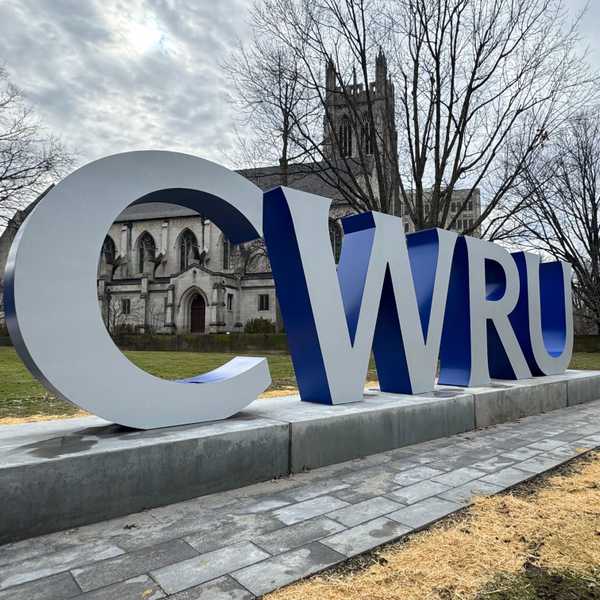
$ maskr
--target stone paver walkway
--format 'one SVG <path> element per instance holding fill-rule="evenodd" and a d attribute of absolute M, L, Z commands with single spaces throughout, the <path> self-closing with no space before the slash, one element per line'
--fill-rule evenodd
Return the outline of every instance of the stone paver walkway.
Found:
<path fill-rule="evenodd" d="M 600 400 L 490 428 L 412 446 L 278 480 L 205 497 L 0 547 L 0 600 L 54 600 L 72 598 L 84 600 L 151 600 L 168 597 L 174 600 L 249 600 L 423 527 L 467 505 L 474 494 L 494 494 L 552 468 L 589 449 L 600 446 Z"/>

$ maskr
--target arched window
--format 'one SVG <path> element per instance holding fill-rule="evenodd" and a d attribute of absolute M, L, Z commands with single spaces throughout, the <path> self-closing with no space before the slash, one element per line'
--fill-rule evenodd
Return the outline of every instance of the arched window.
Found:
<path fill-rule="evenodd" d="M 116 257 L 116 248 L 114 242 L 110 236 L 106 236 L 104 240 L 101 253 L 101 257 L 105 263 L 110 265 L 114 264 Z"/>
<path fill-rule="evenodd" d="M 154 261 L 156 254 L 156 246 L 153 237 L 148 232 L 144 232 L 140 237 L 138 241 L 138 273 L 144 273 L 146 265 L 149 261 Z"/>
<path fill-rule="evenodd" d="M 193 262 L 199 260 L 198 247 L 197 238 L 191 230 L 187 229 L 180 235 L 179 246 L 179 252 L 180 270 L 183 271 L 187 269 Z"/>
<path fill-rule="evenodd" d="M 352 129 L 351 125 L 350 120 L 347 116 L 342 117 L 339 129 L 339 135 L 340 155 L 344 157 L 352 156 Z"/>
<path fill-rule="evenodd" d="M 374 148 L 372 132 L 372 128 L 367 114 L 365 113 L 363 117 L 361 129 L 361 143 L 362 149 L 365 154 L 370 155 L 374 153 Z"/>
<path fill-rule="evenodd" d="M 231 243 L 228 239 L 223 236 L 223 254 L 222 259 L 223 270 L 227 270 L 231 268 L 231 255 L 232 247 Z"/>
<path fill-rule="evenodd" d="M 342 239 L 342 232 L 340 224 L 334 219 L 329 219 L 329 231 L 331 244 L 336 264 L 338 263 L 341 251 Z"/>

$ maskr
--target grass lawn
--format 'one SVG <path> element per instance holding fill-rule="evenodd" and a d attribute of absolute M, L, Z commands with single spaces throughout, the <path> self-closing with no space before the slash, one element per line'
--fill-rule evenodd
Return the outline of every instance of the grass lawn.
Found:
<path fill-rule="evenodd" d="M 18 420 L 35 415 L 46 416 L 65 416 L 78 414 L 80 409 L 53 397 L 30 374 L 18 357 L 13 348 L 0 347 L 0 421 Z M 214 369 L 232 358 L 235 354 L 147 351 L 124 352 L 130 360 L 143 369 L 157 376 L 167 379 L 179 379 L 195 375 Z M 289 354 L 269 354 L 268 360 L 273 382 L 266 395 L 277 394 L 295 391 L 296 382 Z M 600 353 L 579 353 L 574 355 L 571 367 L 578 369 L 600 369 Z M 369 373 L 369 380 L 377 380 L 375 371 L 372 364 Z"/>

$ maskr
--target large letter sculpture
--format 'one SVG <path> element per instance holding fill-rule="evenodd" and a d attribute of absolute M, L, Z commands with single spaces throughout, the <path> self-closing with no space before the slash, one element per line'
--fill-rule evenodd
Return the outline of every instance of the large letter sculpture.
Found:
<path fill-rule="evenodd" d="M 525 253 L 510 254 L 500 246 L 478 239 L 466 236 L 460 238 L 455 248 L 440 358 L 439 384 L 467 386 L 482 386 L 490 383 L 491 378 L 518 380 L 536 375 L 561 373 L 567 368 L 572 353 L 573 331 L 571 296 L 571 270 L 569 265 L 557 261 L 540 265 L 539 258 Z"/>
<path fill-rule="evenodd" d="M 570 266 L 559 262 L 540 264 L 539 258 L 523 252 L 512 254 L 492 243 L 434 228 L 405 236 L 402 219 L 372 211 L 343 219 L 344 235 L 340 260 L 336 268 L 329 236 L 330 199 L 287 188 L 276 188 L 264 194 L 248 180 L 217 165 L 192 156 L 167 152 L 135 152 L 108 157 L 83 167 L 65 179 L 44 198 L 21 226 L 8 258 L 4 298 L 9 330 L 18 352 L 31 371 L 57 395 L 100 416 L 131 427 L 148 428 L 223 419 L 244 408 L 271 383 L 265 358 L 237 358 L 210 373 L 174 383 L 148 375 L 128 361 L 112 342 L 103 323 L 97 301 L 96 276 L 99 250 L 107 230 L 120 213 L 131 203 L 169 202 L 193 209 L 214 221 L 234 244 L 263 236 L 263 228 L 302 401 L 338 404 L 361 400 L 371 352 L 375 357 L 382 392 L 419 394 L 433 389 L 439 360 L 441 385 L 482 386 L 493 378 L 518 379 L 564 372 L 570 360 L 573 341 Z"/>
<path fill-rule="evenodd" d="M 535 375 L 560 373 L 568 366 L 573 341 L 569 267 L 558 262 L 538 266 L 540 261 L 529 255 L 521 258 L 490 242 L 437 229 L 428 230 L 405 236 L 401 219 L 377 213 L 366 213 L 343 219 L 344 236 L 339 264 L 336 271 L 327 228 L 330 200 L 292 189 L 278 188 L 264 194 L 264 231 L 302 400 L 331 404 L 358 401 L 362 395 L 371 349 L 375 357 L 381 391 L 418 394 L 434 388 L 438 356 L 440 360 L 440 384 L 467 386 L 488 385 L 492 378 L 517 380 Z"/>
<path fill-rule="evenodd" d="M 331 200 L 291 189 L 278 188 L 264 194 L 264 231 L 300 392 L 303 400 L 331 404 L 353 402 L 361 399 L 371 351 L 374 351 L 382 391 L 412 393 L 430 391 L 434 385 L 452 255 L 457 234 L 441 230 L 422 232 L 407 248 L 402 219 L 378 213 L 365 213 L 343 220 L 344 237 L 337 275 L 329 238 L 328 219 Z"/>
<path fill-rule="evenodd" d="M 491 377 L 506 379 L 519 379 L 532 377 L 510 321 L 509 316 L 515 308 L 519 297 L 519 278 L 516 265 L 510 254 L 500 246 L 471 237 L 461 237 L 455 251 L 440 359 L 441 365 L 439 383 L 448 385 L 479 386 L 489 384 Z"/>
<path fill-rule="evenodd" d="M 572 356 L 573 340 L 573 318 L 571 288 L 572 267 L 564 262 L 541 263 L 538 256 L 524 252 L 519 252 L 512 255 L 517 265 L 520 282 L 520 294 L 518 303 L 511 316 L 511 322 L 518 338 L 531 372 L 536 376 L 560 374 L 568 367 Z"/>
<path fill-rule="evenodd" d="M 96 282 L 99 250 L 110 225 L 131 202 L 170 202 L 196 210 L 214 221 L 235 244 L 262 236 L 262 195 L 259 189 L 241 176 L 211 162 L 192 156 L 168 152 L 134 152 L 108 157 L 89 164 L 67 177 L 44 198 L 22 225 L 10 252 L 5 281 L 5 299 L 8 327 L 18 353 L 33 373 L 58 396 L 102 417 L 132 427 L 151 428 L 221 419 L 231 416 L 246 406 L 271 384 L 268 366 L 265 358 L 236 358 L 215 371 L 180 382 L 162 380 L 143 371 L 128 361 L 111 340 L 102 321 L 98 304 Z"/>

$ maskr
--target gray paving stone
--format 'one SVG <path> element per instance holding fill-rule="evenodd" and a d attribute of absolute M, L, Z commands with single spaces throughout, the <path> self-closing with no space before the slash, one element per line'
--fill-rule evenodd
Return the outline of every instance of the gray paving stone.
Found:
<path fill-rule="evenodd" d="M 533 443 L 528 446 L 538 450 L 547 451 L 552 450 L 565 444 L 562 440 L 550 439 L 544 439 Z"/>
<path fill-rule="evenodd" d="M 45 577 L 89 563 L 123 554 L 123 550 L 112 544 L 100 541 L 95 543 L 84 544 L 39 557 L 34 558 L 18 563 L 5 566 L 0 569 L 0 590 L 8 587 Z"/>
<path fill-rule="evenodd" d="M 297 547 L 305 545 L 345 529 L 343 525 L 326 517 L 319 517 L 282 528 L 274 532 L 253 538 L 252 542 L 272 555 L 281 554 Z"/>
<path fill-rule="evenodd" d="M 425 465 L 435 461 L 438 457 L 431 456 L 424 454 L 411 454 L 409 459 L 411 464 L 410 468 L 412 468 L 416 465 Z M 390 467 L 401 471 L 406 470 L 404 467 L 404 461 L 397 462 L 394 460 L 389 463 Z"/>
<path fill-rule="evenodd" d="M 592 436 L 600 432 L 600 427 L 595 423 L 589 423 L 578 428 L 579 433 L 583 436 L 587 437 Z"/>
<path fill-rule="evenodd" d="M 392 460 L 386 465 L 391 469 L 400 472 L 417 467 L 421 464 L 411 459 L 405 458 L 407 459 L 396 460 Z M 433 458 L 432 460 L 429 462 L 433 462 Z"/>
<path fill-rule="evenodd" d="M 499 454 L 500 450 L 495 448 L 488 448 L 484 449 L 477 449 L 462 453 L 457 456 L 446 458 L 442 458 L 434 462 L 428 464 L 429 467 L 438 469 L 447 472 L 465 467 L 472 467 L 473 464 L 493 457 Z"/>
<path fill-rule="evenodd" d="M 563 446 L 550 451 L 547 456 L 553 456 L 562 458 L 564 460 L 568 460 L 582 454 L 582 450 L 572 445 L 566 445 L 568 446 Z"/>
<path fill-rule="evenodd" d="M 255 536 L 274 531 L 285 525 L 270 513 L 263 513 L 243 515 L 237 515 L 227 512 L 225 517 L 221 515 L 205 518 L 201 530 L 185 537 L 186 541 L 201 554 L 248 540 Z"/>
<path fill-rule="evenodd" d="M 417 529 L 427 525 L 462 508 L 460 504 L 439 498 L 428 498 L 410 506 L 399 510 L 388 515 L 388 518 L 392 519 L 412 529 Z"/>
<path fill-rule="evenodd" d="M 0 592 L 0 600 L 66 600 L 74 597 L 82 593 L 70 573 L 61 573 L 59 574 L 50 576 L 23 584 L 16 587 L 12 587 Z"/>
<path fill-rule="evenodd" d="M 420 444 L 415 444 L 416 448 L 417 446 L 421 452 L 428 452 L 443 448 L 446 448 L 452 445 L 451 438 L 447 437 L 439 437 Z"/>
<path fill-rule="evenodd" d="M 148 511 L 155 515 L 152 523 L 148 525 L 125 530 L 111 538 L 115 544 L 127 551 L 138 550 L 149 546 L 153 546 L 189 535 L 206 531 L 209 523 L 213 531 L 217 528 L 239 520 L 250 523 L 255 519 L 262 519 L 265 515 L 252 515 L 237 517 L 231 512 L 236 504 L 226 503 L 222 509 L 217 508 L 205 509 L 201 503 L 197 502 L 193 503 L 187 502 Z"/>
<path fill-rule="evenodd" d="M 339 499 L 349 503 L 354 504 L 368 500 L 379 495 L 380 494 L 374 493 L 366 492 L 358 490 L 351 488 L 347 488 L 349 489 L 342 490 L 338 492 L 334 492 L 332 495 Z M 395 483 L 393 487 L 397 487 Z"/>
<path fill-rule="evenodd" d="M 433 481 L 446 485 L 450 487 L 455 487 L 478 478 L 485 475 L 484 472 L 471 467 L 463 467 L 449 472 L 443 475 L 437 476 L 433 478 Z"/>
<path fill-rule="evenodd" d="M 591 435 L 579 441 L 587 446 L 591 447 L 589 448 L 594 448 L 600 445 L 600 435 Z"/>
<path fill-rule="evenodd" d="M 449 490 L 438 495 L 442 498 L 459 504 L 470 503 L 474 496 L 486 496 L 495 494 L 500 492 L 504 489 L 499 486 L 477 480 L 475 480 Z"/>
<path fill-rule="evenodd" d="M 506 468 L 515 463 L 515 461 L 506 457 L 505 452 L 504 455 L 497 456 L 472 464 L 473 468 L 489 473 L 492 473 Z"/>
<path fill-rule="evenodd" d="M 492 442 L 492 447 L 501 450 L 508 451 L 527 444 L 530 439 L 525 438 L 520 434 L 516 435 L 508 431 L 506 434 L 491 436 L 488 440 Z"/>
<path fill-rule="evenodd" d="M 356 479 L 346 490 L 342 490 L 333 494 L 335 496 L 345 500 L 343 496 L 344 492 L 354 491 L 355 493 L 362 494 L 372 497 L 384 495 L 399 486 L 394 481 L 393 476 L 397 473 L 386 465 L 374 470 L 370 470 L 369 474 Z M 362 498 L 363 500 L 368 498 Z"/>
<path fill-rule="evenodd" d="M 317 497 L 326 495 L 348 488 L 349 485 L 340 481 L 334 482 L 326 481 L 328 482 L 321 482 L 301 487 L 290 491 L 286 494 L 295 502 L 301 502 L 312 499 Z"/>
<path fill-rule="evenodd" d="M 381 453 L 365 456 L 358 459 L 354 459 L 348 462 L 357 466 L 357 468 L 360 468 L 372 466 L 380 466 L 390 462 L 392 458 L 389 452 L 381 452 Z"/>
<path fill-rule="evenodd" d="M 537 456 L 522 462 L 516 464 L 515 466 L 519 469 L 530 473 L 537 474 L 556 467 L 567 460 L 563 457 L 559 457 L 551 455 L 545 455 L 543 456 Z"/>
<path fill-rule="evenodd" d="M 76 537 L 72 536 L 65 536 L 63 531 L 54 534 L 32 538 L 4 545 L 0 545 L 0 572 L 5 565 L 24 562 L 42 556 L 56 553 L 57 552 L 74 548 L 83 542 Z"/>
<path fill-rule="evenodd" d="M 379 465 L 361 469 L 357 469 L 354 471 L 346 474 L 342 477 L 342 481 L 350 487 L 353 487 L 357 484 L 374 478 L 384 473 L 395 473 L 396 471 L 389 466 L 389 462 L 384 465 Z"/>
<path fill-rule="evenodd" d="M 557 427 L 549 426 L 544 429 L 544 434 L 546 438 L 551 437 L 555 438 L 554 437 L 558 435 L 563 434 L 565 433 L 565 429 L 560 427 Z"/>
<path fill-rule="evenodd" d="M 396 499 L 402 503 L 408 505 L 413 504 L 419 501 L 432 496 L 437 495 L 450 489 L 449 486 L 444 485 L 435 481 L 430 480 L 426 480 L 391 492 L 390 497 Z"/>
<path fill-rule="evenodd" d="M 236 506 L 233 511 L 242 514 L 255 514 L 272 511 L 273 510 L 290 504 L 290 500 L 275 496 L 259 499 L 261 500 L 253 500 L 248 503 L 244 503 L 240 506 Z"/>
<path fill-rule="evenodd" d="M 258 564 L 233 572 L 232 577 L 256 595 L 260 596 L 302 578 L 322 570 L 343 560 L 344 556 L 316 542 L 287 553 L 270 558 Z"/>
<path fill-rule="evenodd" d="M 183 540 L 175 540 L 166 543 L 125 554 L 80 568 L 73 569 L 72 574 L 79 585 L 84 592 L 103 587 L 138 576 L 153 570 L 197 556 L 198 552 Z"/>
<path fill-rule="evenodd" d="M 234 570 L 242 568 L 268 558 L 270 555 L 249 542 L 242 542 L 177 563 L 151 572 L 152 576 L 169 595 L 200 584 L 222 576 Z"/>
<path fill-rule="evenodd" d="M 598 447 L 600 444 L 595 438 L 584 438 L 580 439 L 575 441 L 577 442 L 575 442 L 579 447 L 587 449 L 592 449 Z"/>
<path fill-rule="evenodd" d="M 425 466 L 420 466 L 400 473 L 394 477 L 394 481 L 399 485 L 407 486 L 443 474 L 443 471 Z"/>
<path fill-rule="evenodd" d="M 391 457 L 391 461 L 398 460 L 410 460 L 411 457 L 415 455 L 416 450 L 415 449 L 419 446 L 405 446 L 387 451 L 386 454 Z"/>
<path fill-rule="evenodd" d="M 380 517 L 372 521 L 367 522 L 342 532 L 321 540 L 321 543 L 348 557 L 356 555 L 398 538 L 410 531 L 410 528 L 396 522 L 385 517 Z"/>
<path fill-rule="evenodd" d="M 273 513 L 275 517 L 285 524 L 290 525 L 346 507 L 349 504 L 332 496 L 323 496 L 291 505 L 277 510 Z"/>
<path fill-rule="evenodd" d="M 377 497 L 328 513 L 328 517 L 337 521 L 348 527 L 352 527 L 399 509 L 402 505 L 399 503 L 383 497 Z"/>
<path fill-rule="evenodd" d="M 523 471 L 513 467 L 509 467 L 486 476 L 481 479 L 482 482 L 489 483 L 505 488 L 515 485 L 531 477 L 531 473 Z"/>
<path fill-rule="evenodd" d="M 526 460 L 540 454 L 541 450 L 535 448 L 529 447 L 520 447 L 500 455 L 500 459 L 507 459 L 511 461 L 521 461 Z"/>
<path fill-rule="evenodd" d="M 166 597 L 158 585 L 149 577 L 144 575 L 100 589 L 88 592 L 76 597 L 76 600 L 156 600 Z"/>
<path fill-rule="evenodd" d="M 227 492 L 219 494 L 214 494 L 210 496 L 204 496 L 181 502 L 152 509 L 142 514 L 147 514 L 152 518 L 155 524 L 161 524 L 170 527 L 178 524 L 187 517 L 199 514 L 207 514 L 212 511 L 224 509 L 231 510 L 240 505 L 241 496 L 234 498 L 229 497 Z"/>
<path fill-rule="evenodd" d="M 72 529 L 36 537 L 5 545 L 0 547 L 0 571 L 2 571 L 2 565 L 18 563 L 39 557 L 46 556 L 71 549 L 75 551 L 80 547 L 101 542 L 107 543 L 125 550 L 115 539 L 123 533 L 139 532 L 156 525 L 156 520 L 147 512 L 130 515 Z"/>
<path fill-rule="evenodd" d="M 219 578 L 183 591 L 173 595 L 169 596 L 169 600 L 253 600 L 255 596 L 237 582 L 227 575 Z"/>

